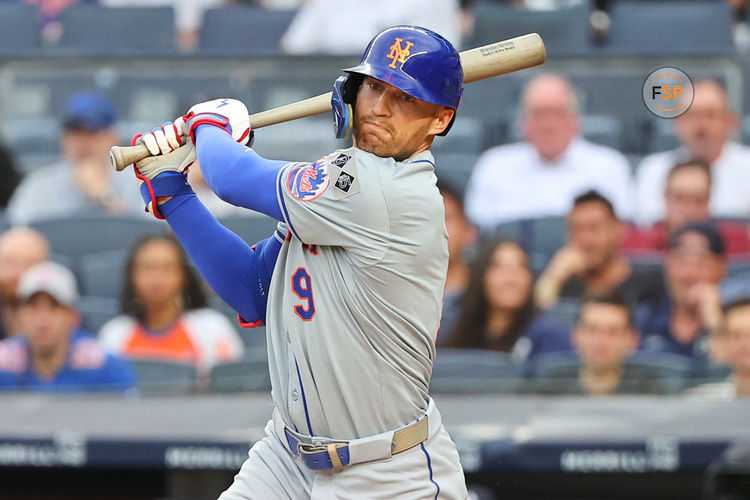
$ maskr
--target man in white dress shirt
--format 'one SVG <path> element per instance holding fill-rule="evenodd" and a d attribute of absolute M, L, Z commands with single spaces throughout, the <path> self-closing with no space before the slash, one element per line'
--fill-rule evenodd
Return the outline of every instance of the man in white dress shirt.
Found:
<path fill-rule="evenodd" d="M 633 190 L 629 166 L 625 157 L 616 150 L 589 142 L 579 136 L 580 126 L 578 103 L 575 92 L 570 83 L 558 75 L 542 74 L 529 82 L 521 94 L 521 126 L 525 141 L 491 148 L 481 155 L 474 169 L 467 188 L 466 209 L 470 219 L 486 231 L 498 223 L 519 219 L 566 215 L 576 196 L 593 188 L 612 201 L 619 218 L 627 220 L 633 215 Z"/>
<path fill-rule="evenodd" d="M 681 144 L 678 149 L 650 155 L 643 159 L 636 172 L 638 199 L 638 221 L 642 224 L 651 224 L 665 217 L 663 195 L 667 175 L 672 165 L 695 157 L 710 164 L 712 172 L 712 188 L 710 205 L 711 215 L 715 217 L 748 217 L 750 213 L 750 148 L 731 141 L 737 129 L 738 119 L 730 108 L 726 90 L 716 80 L 703 80 L 695 83 L 693 103 L 686 113 L 674 119 L 675 131 Z"/>

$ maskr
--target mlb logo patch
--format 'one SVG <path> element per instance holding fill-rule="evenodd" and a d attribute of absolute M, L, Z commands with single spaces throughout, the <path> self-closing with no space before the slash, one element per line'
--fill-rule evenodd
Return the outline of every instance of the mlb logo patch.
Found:
<path fill-rule="evenodd" d="M 313 163 L 296 167 L 289 173 L 288 179 L 286 185 L 288 192 L 296 199 L 302 201 L 311 201 L 323 194 L 330 184 L 330 180 L 328 174 L 324 157 Z"/>

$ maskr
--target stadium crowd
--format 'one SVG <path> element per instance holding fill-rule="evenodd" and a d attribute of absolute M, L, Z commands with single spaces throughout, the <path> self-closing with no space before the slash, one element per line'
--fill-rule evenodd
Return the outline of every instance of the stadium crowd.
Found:
<path fill-rule="evenodd" d="M 738 142 L 739 119 L 721 80 L 697 78 L 691 109 L 671 122 L 678 147 L 645 155 L 636 165 L 622 152 L 584 137 L 581 92 L 563 75 L 544 71 L 523 82 L 516 121 L 517 136 L 485 149 L 467 169 L 472 171 L 465 188 L 438 174 L 438 187 L 443 195 L 450 256 L 434 376 L 440 377 L 441 361 L 460 351 L 506 353 L 502 362 L 523 367 L 516 390 L 548 394 L 691 393 L 727 397 L 750 396 L 750 147 Z M 166 373 L 190 379 L 193 390 L 221 390 L 217 381 L 226 366 L 255 367 L 265 351 L 264 329 L 241 330 L 234 314 L 200 281 L 176 240 L 146 216 L 135 180 L 128 173 L 115 173 L 108 165 L 108 148 L 124 141 L 117 133 L 118 114 L 114 104 L 100 92 L 82 89 L 67 98 L 59 115 L 59 162 L 26 169 L 14 168 L 10 148 L 0 149 L 0 205 L 7 228 L 0 237 L 0 390 L 148 390 L 152 381 L 163 390 Z M 258 0 L 263 8 L 299 9 L 292 31 L 302 38 L 282 37 L 281 48 L 289 52 L 346 53 L 363 46 L 353 34 L 315 41 L 303 25 L 318 25 L 316 9 L 361 9 L 357 2 Z M 92 219 L 128 219 L 137 230 L 107 246 L 68 253 L 60 250 L 60 235 L 47 231 L 58 220 Z M 432 1 L 428 4 L 439 30 L 463 38 L 471 30 L 470 3 L 445 2 L 445 13 Z M 240 218 L 239 224 L 262 225 L 260 219 L 215 197 L 194 166 L 188 178 L 203 202 L 218 218 Z M 186 51 L 198 44 L 200 14 L 178 14 L 180 45 Z M 46 37 L 52 39 L 60 11 L 31 0 L 44 11 Z M 601 15 L 608 16 L 609 2 L 595 2 L 591 28 L 603 29 Z M 266 378 L 228 386 L 246 390 L 267 388 Z M 161 1 L 101 1 L 105 5 L 163 5 Z M 414 20 L 370 16 L 374 26 Z M 745 2 L 732 2 L 738 24 L 744 20 Z M 221 0 L 192 3 L 197 10 L 218 6 Z M 87 241 L 96 241 L 96 226 L 87 226 Z M 93 287 L 94 273 L 103 273 L 104 286 Z M 527 7 L 542 8 L 545 2 L 526 0 Z M 399 13 L 378 4 L 378 12 Z M 342 38 L 353 46 L 331 45 Z M 370 33 L 363 29 L 358 38 L 370 39 Z"/>

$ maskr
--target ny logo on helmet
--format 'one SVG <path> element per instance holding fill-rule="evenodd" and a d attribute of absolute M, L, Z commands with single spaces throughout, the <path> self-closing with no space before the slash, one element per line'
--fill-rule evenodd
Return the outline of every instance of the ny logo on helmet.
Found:
<path fill-rule="evenodd" d="M 391 68 L 396 68 L 396 62 L 398 61 L 403 64 L 408 56 L 410 55 L 410 48 L 414 45 L 413 42 L 406 42 L 406 47 L 402 49 L 401 43 L 403 40 L 402 38 L 396 37 L 392 46 L 391 44 L 390 51 L 386 57 L 392 59 L 392 62 L 387 66 Z"/>

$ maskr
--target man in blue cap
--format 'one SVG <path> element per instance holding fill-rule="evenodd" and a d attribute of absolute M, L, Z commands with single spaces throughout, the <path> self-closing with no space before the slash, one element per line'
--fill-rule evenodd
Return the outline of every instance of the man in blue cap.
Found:
<path fill-rule="evenodd" d="M 274 411 L 263 438 L 250 449 L 249 457 L 221 499 L 425 498 L 466 499 L 467 491 L 456 447 L 442 424 L 440 413 L 428 393 L 448 261 L 448 249 L 443 204 L 436 182 L 431 145 L 436 136 L 446 134 L 454 120 L 464 86 L 459 54 L 445 38 L 429 30 L 412 26 L 397 26 L 383 30 L 369 43 L 361 62 L 335 83 L 333 103 L 338 135 L 353 134 L 354 147 L 338 150 L 314 161 L 303 163 L 267 160 L 245 146 L 251 133 L 247 108 L 239 101 L 224 98 L 194 105 L 185 116 L 138 137 L 155 156 L 136 163 L 143 196 L 155 215 L 166 219 L 190 256 L 214 290 L 239 313 L 246 326 L 266 322 Z M 207 182 L 223 200 L 272 216 L 280 222 L 275 235 L 251 247 L 220 225 L 199 202 L 183 175 L 196 154 Z"/>
<path fill-rule="evenodd" d="M 23 179 L 10 201 L 7 209 L 9 219 L 13 225 L 24 225 L 40 219 L 88 213 L 115 215 L 143 211 L 138 190 L 122 176 L 114 176 L 108 164 L 108 150 L 119 142 L 115 127 L 116 115 L 112 103 L 104 96 L 96 92 L 84 91 L 73 95 L 65 102 L 61 120 L 62 132 L 60 143 L 63 161 L 57 164 L 35 169 Z"/>

